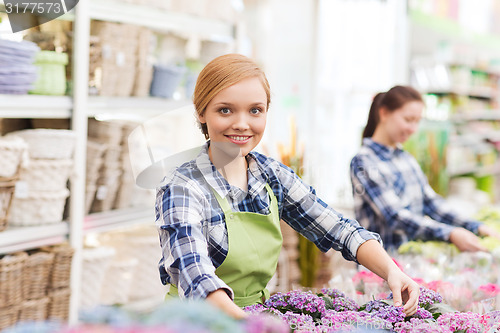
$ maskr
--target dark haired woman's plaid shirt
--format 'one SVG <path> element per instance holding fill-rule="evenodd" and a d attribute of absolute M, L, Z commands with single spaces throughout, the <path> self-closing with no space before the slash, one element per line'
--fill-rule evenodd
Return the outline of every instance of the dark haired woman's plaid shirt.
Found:
<path fill-rule="evenodd" d="M 317 197 L 314 189 L 303 183 L 291 169 L 276 161 L 263 155 L 253 152 L 247 155 L 248 169 L 248 193 L 230 185 L 215 168 L 208 157 L 208 143 L 196 159 L 184 164 L 165 180 L 165 185 L 158 189 L 156 205 L 156 222 L 159 232 L 162 255 L 159 266 L 161 280 L 165 284 L 171 283 L 178 286 L 180 297 L 201 298 L 220 288 L 224 288 L 231 294 L 230 288 L 215 275 L 215 269 L 225 260 L 228 249 L 228 240 L 223 213 L 211 189 L 212 186 L 222 198 L 227 196 L 234 212 L 244 211 L 265 214 L 269 214 L 269 198 L 264 184 L 269 184 L 277 199 L 280 217 L 314 243 L 324 252 L 331 248 L 340 251 L 347 260 L 354 260 L 359 246 L 366 241 L 372 239 L 380 240 L 379 236 L 364 229 L 355 221 L 346 218 L 329 207 Z"/>
<path fill-rule="evenodd" d="M 450 232 L 456 227 L 463 227 L 473 232 L 477 233 L 479 222 L 461 217 L 449 207 L 444 199 L 434 192 L 428 183 L 427 179 L 414 157 L 400 148 L 395 149 L 379 144 L 368 138 L 364 138 L 361 150 L 352 160 L 350 166 L 355 208 L 356 219 L 367 229 L 380 234 L 386 249 L 396 249 L 404 242 L 417 239 L 428 240 L 449 240 Z"/>

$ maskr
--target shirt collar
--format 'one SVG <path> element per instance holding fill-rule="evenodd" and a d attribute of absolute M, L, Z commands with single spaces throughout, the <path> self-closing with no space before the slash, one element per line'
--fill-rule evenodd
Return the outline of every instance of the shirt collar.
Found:
<path fill-rule="evenodd" d="M 368 147 L 372 149 L 375 153 L 383 159 L 388 160 L 392 158 L 394 156 L 396 156 L 403 152 L 402 145 L 398 143 L 396 148 L 391 147 L 378 143 L 374 141 L 370 138 L 364 138 L 363 141 L 363 145 Z"/>
<path fill-rule="evenodd" d="M 209 158 L 208 149 L 211 141 L 207 141 L 194 161 L 207 183 L 223 198 L 229 194 L 231 187 L 227 181 L 215 167 Z M 251 152 L 246 157 L 248 165 L 248 185 L 249 195 L 254 196 L 260 192 L 267 182 L 268 176 L 266 172 L 263 169 L 255 155 Z"/>

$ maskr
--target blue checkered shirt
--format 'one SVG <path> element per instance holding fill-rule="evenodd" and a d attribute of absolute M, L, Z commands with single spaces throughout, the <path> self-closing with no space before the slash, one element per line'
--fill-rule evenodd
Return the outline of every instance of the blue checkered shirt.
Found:
<path fill-rule="evenodd" d="M 232 298 L 232 290 L 220 279 L 215 275 L 215 270 L 226 258 L 228 251 L 228 237 L 223 213 L 211 189 L 212 188 L 223 198 L 227 196 L 229 204 L 234 212 L 253 212 L 268 215 L 270 200 L 264 185 L 268 183 L 277 199 L 280 218 L 285 221 L 294 229 L 316 244 L 319 249 L 325 252 L 332 248 L 341 252 L 346 259 L 356 261 L 357 248 L 367 240 L 374 239 L 381 241 L 379 236 L 364 229 L 354 220 L 347 219 L 331 208 L 318 198 L 313 188 L 303 183 L 299 177 L 289 168 L 273 159 L 252 151 L 247 155 L 248 169 L 248 189 L 247 193 L 229 184 L 215 168 L 208 157 L 208 141 L 198 156 L 193 160 L 182 165 L 164 181 L 164 185 L 158 188 L 156 203 L 156 219 L 162 251 L 162 258 L 159 263 L 160 277 L 163 284 L 172 283 L 178 287 L 180 297 L 193 298 L 204 298 L 211 292 L 223 287 Z"/>
<path fill-rule="evenodd" d="M 350 169 L 356 219 L 369 230 L 380 234 L 386 249 L 395 249 L 405 242 L 418 239 L 427 240 L 443 240 L 448 241 L 450 233 L 455 227 L 463 227 L 477 234 L 480 222 L 464 218 L 453 211 L 442 197 L 435 193 L 428 183 L 427 179 L 414 157 L 400 148 L 391 148 L 377 143 L 369 138 L 365 138 L 359 153 L 351 160 Z"/>

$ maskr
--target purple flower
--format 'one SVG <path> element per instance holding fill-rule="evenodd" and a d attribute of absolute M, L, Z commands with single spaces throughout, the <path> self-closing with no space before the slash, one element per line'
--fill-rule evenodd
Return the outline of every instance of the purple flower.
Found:
<path fill-rule="evenodd" d="M 261 304 L 255 304 L 243 308 L 244 311 L 251 314 L 257 314 L 262 312 L 268 309 L 268 308 Z"/>
<path fill-rule="evenodd" d="M 483 325 L 484 319 L 482 315 L 476 313 L 468 312 L 454 312 L 452 313 L 447 313 L 443 314 L 437 319 L 437 323 L 441 325 L 445 325 L 449 327 L 453 331 L 464 331 L 468 333 L 479 333 L 485 331 L 485 326 Z"/>
<path fill-rule="evenodd" d="M 399 333 L 453 333 L 454 331 L 445 325 L 441 325 L 437 323 L 433 322 L 428 322 L 422 319 L 413 318 L 409 320 L 411 321 L 396 323 L 394 326 L 393 331 Z"/>
<path fill-rule="evenodd" d="M 386 320 L 391 323 L 395 323 L 403 321 L 405 319 L 405 315 L 402 307 L 398 307 L 390 305 L 383 301 L 379 300 L 375 300 L 368 302 L 365 306 L 365 311 L 369 312 L 373 316 Z"/>
<path fill-rule="evenodd" d="M 244 325 L 245 332 L 250 333 L 289 333 L 289 328 L 286 322 L 277 317 L 267 314 L 261 313 L 251 315 L 246 318 Z"/>
<path fill-rule="evenodd" d="M 432 313 L 425 309 L 420 307 L 418 307 L 416 313 L 412 315 L 412 318 L 423 319 L 429 319 L 433 318 L 433 317 Z"/>
<path fill-rule="evenodd" d="M 435 303 L 441 303 L 443 300 L 442 296 L 437 292 L 427 288 L 420 286 L 419 305 L 419 306 L 424 308 L 431 305 Z"/>
<path fill-rule="evenodd" d="M 295 313 L 290 311 L 282 314 L 282 318 L 295 333 L 301 331 L 306 332 L 310 332 L 314 330 L 316 325 L 313 319 L 310 315 Z"/>
<path fill-rule="evenodd" d="M 325 300 L 326 309 L 331 309 L 337 311 L 357 311 L 359 308 L 358 304 L 352 299 L 348 297 L 342 292 L 337 289 L 327 288 L 323 288 L 320 293 L 316 294 L 319 296 L 326 296 L 329 298 Z"/>
<path fill-rule="evenodd" d="M 309 291 L 305 292 L 299 291 L 291 291 L 285 294 L 281 293 L 277 293 L 273 295 L 266 301 L 264 305 L 271 308 L 274 308 L 284 313 L 288 311 L 310 315 L 314 318 L 320 318 L 326 312 L 325 302 L 322 298 Z"/>

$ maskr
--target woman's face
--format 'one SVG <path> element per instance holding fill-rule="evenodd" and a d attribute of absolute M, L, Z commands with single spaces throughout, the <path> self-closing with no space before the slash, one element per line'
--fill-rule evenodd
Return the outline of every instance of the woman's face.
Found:
<path fill-rule="evenodd" d="M 391 112 L 384 109 L 380 110 L 381 124 L 385 130 L 386 135 L 389 145 L 394 146 L 399 143 L 404 143 L 418 128 L 419 123 L 421 119 L 424 105 L 421 101 L 412 101 L 405 104 L 400 108 Z"/>
<path fill-rule="evenodd" d="M 200 123 L 206 123 L 209 136 L 211 143 L 224 150 L 227 150 L 228 154 L 234 156 L 236 151 L 239 156 L 245 156 L 258 145 L 263 136 L 266 124 L 267 112 L 267 96 L 259 77 L 252 77 L 241 81 L 220 91 L 209 103 L 203 115 L 199 116 Z"/>

